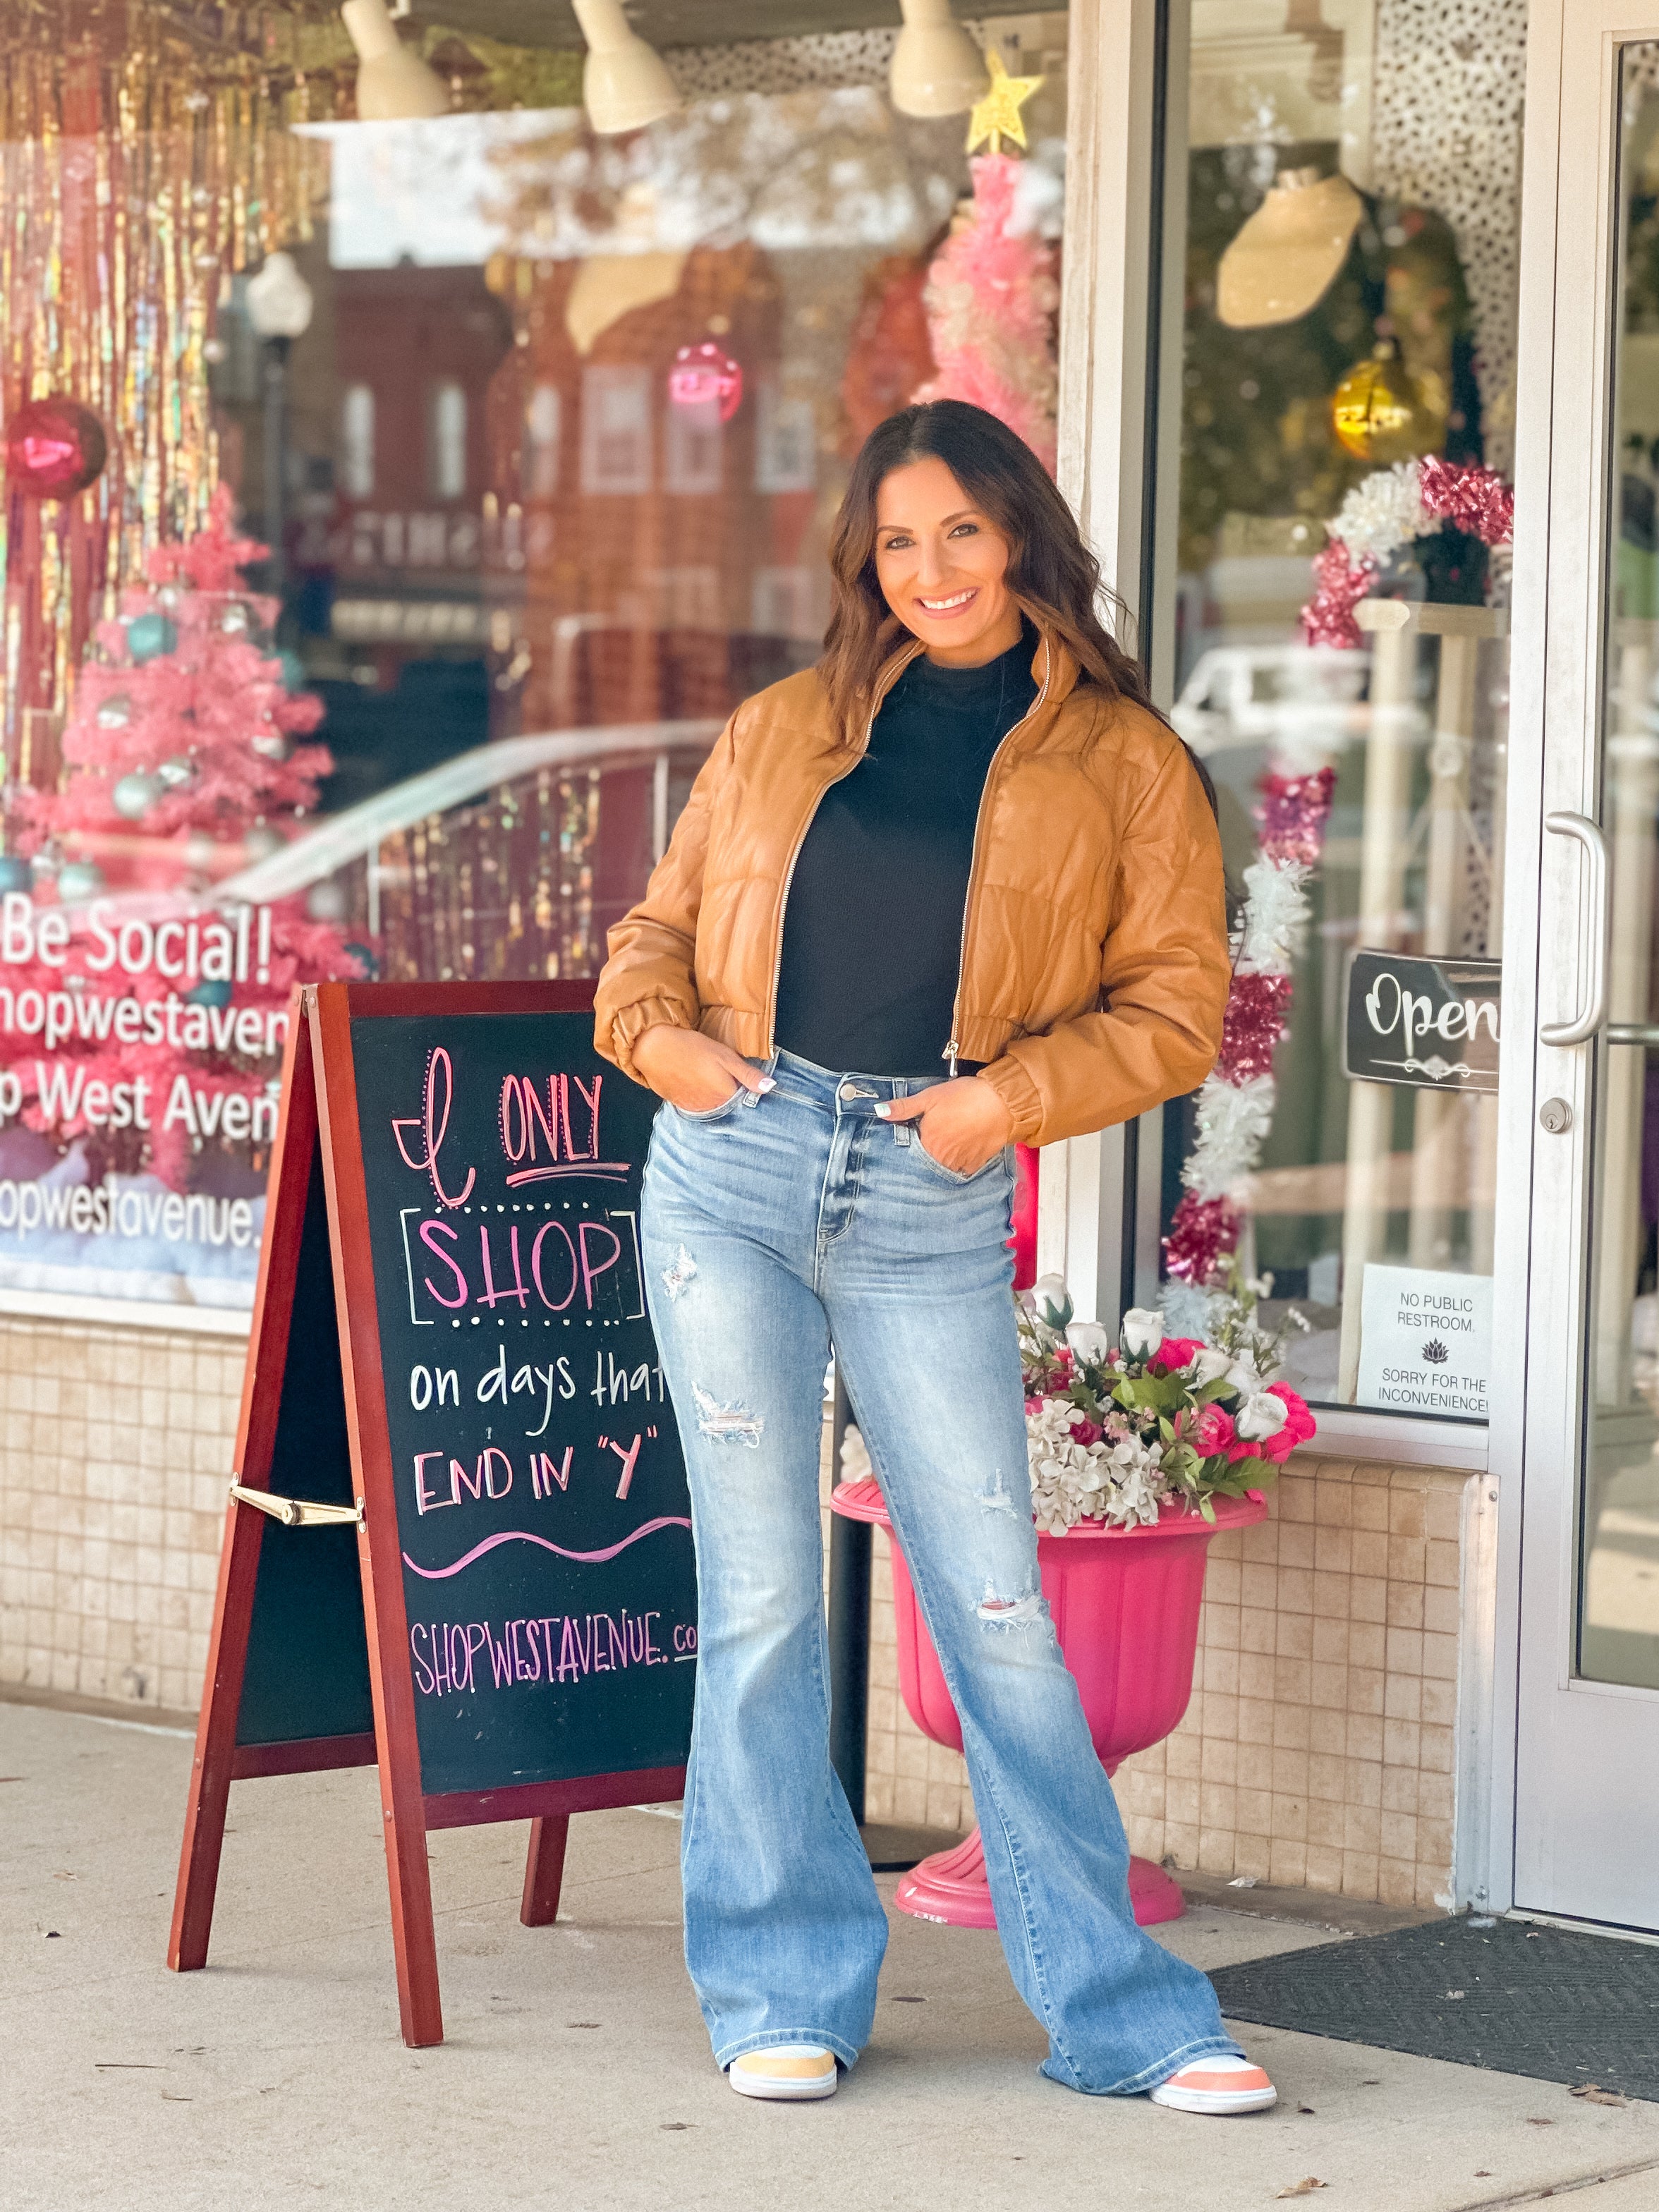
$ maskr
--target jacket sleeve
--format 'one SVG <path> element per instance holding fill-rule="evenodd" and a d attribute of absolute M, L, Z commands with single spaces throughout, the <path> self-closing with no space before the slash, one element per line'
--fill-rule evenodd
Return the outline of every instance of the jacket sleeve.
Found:
<path fill-rule="evenodd" d="M 701 1009 L 696 979 L 696 942 L 711 820 L 716 795 L 732 769 L 736 715 L 732 715 L 699 773 L 665 853 L 653 872 L 642 899 L 608 932 L 608 957 L 595 992 L 595 1045 L 599 1053 L 639 1082 L 632 1060 L 632 1044 L 647 1028 L 665 1023 L 691 1029 L 698 1027 Z"/>
<path fill-rule="evenodd" d="M 1231 970 L 1220 836 L 1202 787 L 1183 746 L 1176 743 L 1123 830 L 1109 927 L 1102 949 L 1100 1007 L 1037 1036 L 1021 1039 L 982 1073 L 1012 1109 L 1016 1141 L 1041 1146 L 1123 1122 L 1170 1098 L 1193 1091 L 1211 1071 L 1219 1049 Z"/>

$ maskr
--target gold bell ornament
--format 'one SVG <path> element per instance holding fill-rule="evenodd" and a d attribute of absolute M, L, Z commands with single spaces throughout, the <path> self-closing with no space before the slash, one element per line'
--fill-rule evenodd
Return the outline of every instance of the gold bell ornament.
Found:
<path fill-rule="evenodd" d="M 1339 383 L 1331 400 L 1331 425 L 1340 445 L 1357 458 L 1382 466 L 1411 458 L 1422 449 L 1424 424 L 1416 387 L 1398 358 L 1373 356 L 1358 362 Z"/>

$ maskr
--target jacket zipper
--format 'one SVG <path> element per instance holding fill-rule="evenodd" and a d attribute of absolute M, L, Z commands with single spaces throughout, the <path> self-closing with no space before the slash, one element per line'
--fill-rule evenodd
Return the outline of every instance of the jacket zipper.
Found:
<path fill-rule="evenodd" d="M 1053 648 L 1045 639 L 1045 673 L 1036 697 L 1024 714 L 1004 733 L 991 758 L 981 792 L 970 857 L 970 872 L 964 902 L 959 952 L 958 982 L 952 1006 L 951 1038 L 941 1056 L 946 1062 L 950 1079 L 956 1079 L 959 1054 L 959 1006 L 965 960 L 968 924 L 977 873 L 980 852 L 980 833 L 985 800 L 1003 752 L 1013 736 L 1038 712 L 1046 696 L 1052 672 Z"/>
<path fill-rule="evenodd" d="M 799 856 L 823 797 L 829 790 L 849 775 L 865 757 L 880 707 L 904 670 L 917 655 L 915 652 L 907 653 L 872 703 L 863 740 L 848 765 L 823 785 L 807 815 L 792 849 L 778 909 L 774 969 L 769 1009 L 769 1057 L 775 1052 L 775 1018 L 787 902 Z"/>

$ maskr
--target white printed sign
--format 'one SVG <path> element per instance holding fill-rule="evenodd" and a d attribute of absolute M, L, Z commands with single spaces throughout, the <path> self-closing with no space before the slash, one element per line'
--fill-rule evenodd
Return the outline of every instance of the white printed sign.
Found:
<path fill-rule="evenodd" d="M 1487 1419 L 1492 1283 L 1490 1277 L 1369 1263 L 1364 1272 L 1357 1403 L 1391 1410 L 1481 1420 Z"/>

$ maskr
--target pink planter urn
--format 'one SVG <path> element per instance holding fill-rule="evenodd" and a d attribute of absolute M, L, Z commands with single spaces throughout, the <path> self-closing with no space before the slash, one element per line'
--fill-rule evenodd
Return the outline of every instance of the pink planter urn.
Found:
<path fill-rule="evenodd" d="M 1213 1524 L 1194 1512 L 1165 1512 L 1155 1526 L 1117 1528 L 1087 1523 L 1037 1539 L 1041 1582 L 1065 1660 L 1079 1686 L 1095 1747 L 1109 1776 L 1123 1759 L 1162 1740 L 1179 1724 L 1190 1698 L 1208 1542 L 1214 1534 L 1265 1519 L 1265 1501 L 1217 1498 Z M 892 1539 L 891 1562 L 901 1691 L 911 1719 L 933 1741 L 962 1749 L 962 1732 L 896 1538 Z M 989 1929 L 996 1925 L 977 1828 L 961 1845 L 924 1860 L 899 1882 L 895 1902 L 915 1917 Z M 1174 1919 L 1185 1910 L 1179 1887 L 1161 1868 L 1137 1856 L 1131 1860 L 1129 1887 L 1136 1919 L 1143 1925 Z M 868 1477 L 836 1487 L 832 1509 L 848 1517 L 891 1528 L 877 1481 Z"/>

